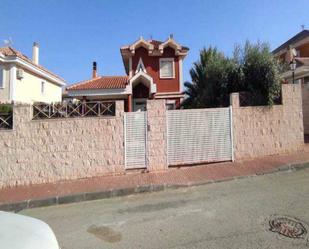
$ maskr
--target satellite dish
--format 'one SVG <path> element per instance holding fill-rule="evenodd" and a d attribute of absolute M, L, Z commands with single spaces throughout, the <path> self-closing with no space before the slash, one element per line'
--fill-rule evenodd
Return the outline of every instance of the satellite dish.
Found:
<path fill-rule="evenodd" d="M 297 56 L 297 52 L 295 48 L 294 47 L 291 51 L 292 56 L 295 57 Z"/>

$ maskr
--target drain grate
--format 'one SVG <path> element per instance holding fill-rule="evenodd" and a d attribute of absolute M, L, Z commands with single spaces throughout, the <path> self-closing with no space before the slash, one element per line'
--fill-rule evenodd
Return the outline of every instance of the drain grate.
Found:
<path fill-rule="evenodd" d="M 275 232 L 286 237 L 295 239 L 300 238 L 304 239 L 305 238 L 307 234 L 307 230 L 304 225 L 301 221 L 295 218 L 284 216 L 274 216 L 269 219 L 269 221 L 270 231 Z"/>

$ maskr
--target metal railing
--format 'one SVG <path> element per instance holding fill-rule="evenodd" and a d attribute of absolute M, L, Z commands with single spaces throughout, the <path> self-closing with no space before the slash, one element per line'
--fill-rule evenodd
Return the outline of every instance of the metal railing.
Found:
<path fill-rule="evenodd" d="M 5 130 L 12 129 L 13 127 L 13 106 L 9 104 L 0 104 L 0 130 Z"/>
<path fill-rule="evenodd" d="M 33 103 L 33 120 L 44 119 L 70 118 L 87 117 L 96 117 L 115 116 L 115 102 L 110 102 L 94 101 L 92 102 L 86 102 L 70 103 L 72 102 L 64 103 L 53 104 L 39 103 Z"/>

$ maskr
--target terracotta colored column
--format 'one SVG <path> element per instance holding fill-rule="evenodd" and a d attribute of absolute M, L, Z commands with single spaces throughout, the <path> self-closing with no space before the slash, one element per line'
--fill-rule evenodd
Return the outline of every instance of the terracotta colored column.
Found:
<path fill-rule="evenodd" d="M 128 96 L 128 112 L 132 112 L 132 94 L 131 94 L 129 95 Z"/>

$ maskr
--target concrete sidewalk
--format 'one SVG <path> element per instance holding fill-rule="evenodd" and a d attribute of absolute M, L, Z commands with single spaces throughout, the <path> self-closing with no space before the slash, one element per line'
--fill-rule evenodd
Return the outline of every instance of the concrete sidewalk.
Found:
<path fill-rule="evenodd" d="M 132 171 L 124 175 L 112 176 L 105 176 L 53 183 L 28 186 L 24 186 L 13 188 L 9 188 L 0 190 L 0 210 L 19 210 L 29 208 L 92 200 L 112 197 L 144 192 L 159 191 L 168 188 L 172 188 L 204 184 L 263 174 L 271 173 L 280 170 L 288 170 L 309 167 L 309 146 L 305 146 L 304 150 L 297 153 L 281 155 L 269 156 L 252 160 L 232 162 L 215 163 L 211 164 L 176 168 L 171 168 L 164 172 L 148 173 L 144 173 Z"/>

